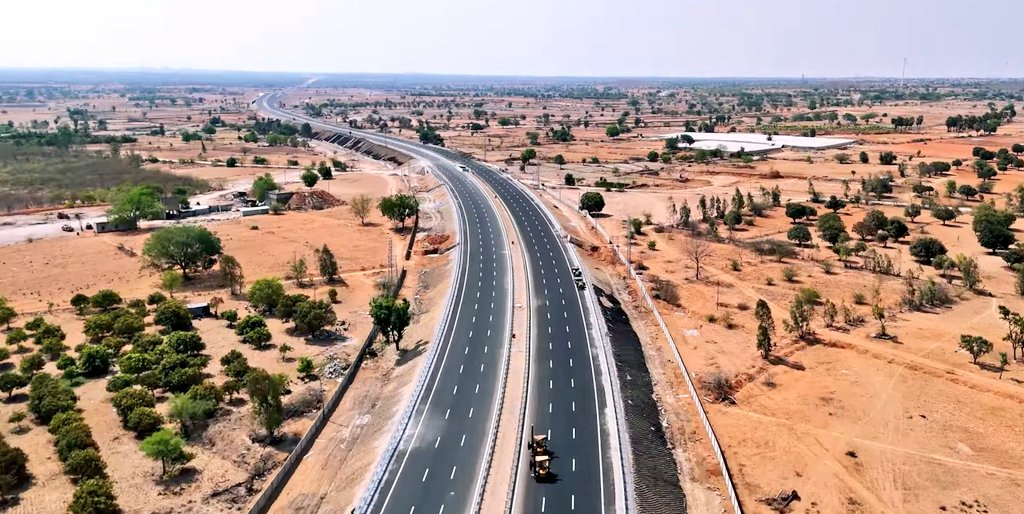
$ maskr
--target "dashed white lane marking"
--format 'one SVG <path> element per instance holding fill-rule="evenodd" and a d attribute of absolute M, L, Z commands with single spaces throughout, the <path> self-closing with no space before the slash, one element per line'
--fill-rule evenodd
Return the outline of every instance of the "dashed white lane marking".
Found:
<path fill-rule="evenodd" d="M 545 512 L 546 504 L 546 497 L 542 497 L 542 502 L 541 511 L 542 513 Z"/>
<path fill-rule="evenodd" d="M 574 381 L 575 380 L 571 378 L 570 381 L 571 379 L 571 388 L 574 388 L 575 386 Z"/>
<path fill-rule="evenodd" d="M 439 443 L 441 438 L 442 437 L 438 436 L 434 446 L 436 449 L 439 445 Z"/>
<path fill-rule="evenodd" d="M 464 445 L 466 437 L 465 433 L 464 435 L 463 433 L 462 438 L 460 443 L 460 447 Z"/>
<path fill-rule="evenodd" d="M 445 419 L 447 420 L 450 414 L 450 409 L 447 409 L 446 412 Z"/>
<path fill-rule="evenodd" d="M 471 409 L 470 409 L 468 417 L 471 418 L 473 413 L 473 409 L 474 410 L 471 406 Z M 575 435 L 575 432 L 574 433 Z"/>
<path fill-rule="evenodd" d="M 425 482 L 425 480 L 429 472 L 429 468 L 426 468 L 421 480 L 421 482 Z"/>
<path fill-rule="evenodd" d="M 457 394 L 458 386 L 459 385 L 456 385 L 454 386 L 453 395 L 455 395 Z"/>
<path fill-rule="evenodd" d="M 459 373 L 461 374 L 463 371 L 464 365 L 460 365 L 460 368 Z M 467 349 L 468 351 L 468 348 Z"/>
<path fill-rule="evenodd" d="M 479 384 L 476 384 L 475 390 L 474 394 L 478 394 L 479 390 Z"/>
<path fill-rule="evenodd" d="M 454 476 L 457 466 L 453 466 L 453 468 L 450 475 L 450 480 L 452 480 Z"/>

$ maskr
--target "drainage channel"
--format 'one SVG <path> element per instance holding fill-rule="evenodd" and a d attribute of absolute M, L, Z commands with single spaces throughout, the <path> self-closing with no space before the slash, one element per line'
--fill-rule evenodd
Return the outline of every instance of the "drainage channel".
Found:
<path fill-rule="evenodd" d="M 594 287 L 608 329 L 618 376 L 634 465 L 633 485 L 635 492 L 635 502 L 638 514 L 678 514 L 686 512 L 686 499 L 679 482 L 677 465 L 668 446 L 662 425 L 650 375 L 638 337 L 620 303 L 616 298 L 599 288 Z"/>

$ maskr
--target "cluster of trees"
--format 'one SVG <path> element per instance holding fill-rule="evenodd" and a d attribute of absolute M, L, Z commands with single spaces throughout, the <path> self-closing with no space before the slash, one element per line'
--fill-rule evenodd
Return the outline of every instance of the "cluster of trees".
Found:
<path fill-rule="evenodd" d="M 428 123 L 427 123 L 417 128 L 418 137 L 421 143 L 444 147 L 444 138 Z"/>
<path fill-rule="evenodd" d="M 909 129 L 915 126 L 919 129 L 923 122 L 924 118 L 922 115 L 918 115 L 916 118 L 911 116 L 903 117 L 905 116 L 895 116 L 890 118 L 890 121 L 894 128 L 897 132 Z"/>
<path fill-rule="evenodd" d="M 77 485 L 69 511 L 75 513 L 118 512 L 119 508 L 110 482 L 106 473 L 106 465 L 98 452 L 98 446 L 89 427 L 76 409 L 77 397 L 67 382 L 41 372 L 33 378 L 30 389 L 28 407 L 39 423 L 47 425 L 55 446 L 57 455 L 63 465 L 64 471 L 76 481 Z"/>
<path fill-rule="evenodd" d="M 972 148 L 972 156 L 977 158 L 973 165 L 979 177 L 985 180 L 996 176 L 995 170 L 991 170 L 991 166 L 988 161 L 996 161 L 996 169 L 1001 172 L 1005 172 L 1011 167 L 1018 169 L 1024 168 L 1024 161 L 1019 156 L 1020 152 L 1024 152 L 1024 144 L 1017 143 L 1011 146 L 1010 150 L 1006 148 L 1001 148 L 994 152 L 983 147 L 977 146 Z M 982 176 L 983 172 L 989 176 Z"/>
<path fill-rule="evenodd" d="M 730 233 L 740 224 L 753 225 L 756 217 L 763 216 L 766 211 L 781 204 L 781 192 L 777 186 L 771 190 L 761 186 L 757 200 L 749 190 L 745 196 L 737 187 L 730 199 L 714 196 L 708 197 L 702 194 L 698 200 L 697 207 L 700 222 L 707 224 L 709 236 L 718 237 L 718 221 L 725 224 Z M 676 224 L 687 229 L 694 228 L 693 212 L 685 200 L 683 204 L 677 211 L 674 204 L 670 206 L 670 214 L 677 218 Z"/>
<path fill-rule="evenodd" d="M 979 134 L 983 132 L 987 134 L 995 133 L 1004 122 L 1012 121 L 1016 114 L 1015 108 L 1011 104 L 998 111 L 993 109 L 981 115 L 970 115 L 966 116 L 960 115 L 946 117 L 945 125 L 948 132 L 954 132 L 958 133 L 968 131 L 972 131 Z"/>
<path fill-rule="evenodd" d="M 298 333 L 316 336 L 326 327 L 333 325 L 338 320 L 330 303 L 322 300 L 312 300 L 305 294 L 286 294 L 280 280 L 276 278 L 265 278 L 255 281 L 248 291 L 248 299 L 252 307 L 262 313 L 271 313 L 283 320 L 293 322 Z M 261 348 L 270 342 L 270 334 L 262 317 L 258 315 L 248 315 L 236 325 L 236 334 L 240 336 L 245 343 Z M 321 249 L 321 270 L 325 280 L 338 272 L 332 256 L 328 260 L 323 259 L 324 253 Z"/>
<path fill-rule="evenodd" d="M 864 219 L 854 224 L 850 229 L 863 240 L 873 238 L 876 242 L 885 246 L 891 240 L 898 242 L 909 234 L 909 228 L 901 217 L 895 217 L 889 218 L 881 210 L 875 209 L 871 209 L 866 214 Z M 911 208 L 910 214 L 915 213 Z"/>
<path fill-rule="evenodd" d="M 396 351 L 400 350 L 399 344 L 404 336 L 404 332 L 411 322 L 410 304 L 406 298 L 397 299 L 389 294 L 382 294 L 372 299 L 370 303 L 370 314 L 380 335 L 384 340 L 385 344 L 394 343 Z"/>

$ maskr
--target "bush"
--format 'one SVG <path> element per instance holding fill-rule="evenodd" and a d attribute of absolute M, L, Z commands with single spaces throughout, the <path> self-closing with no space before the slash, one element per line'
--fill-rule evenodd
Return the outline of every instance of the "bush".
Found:
<path fill-rule="evenodd" d="M 134 383 L 133 377 L 122 373 L 109 378 L 106 387 L 106 391 L 109 392 L 115 393 L 132 386 Z"/>
<path fill-rule="evenodd" d="M 112 357 L 110 350 L 104 346 L 98 345 L 87 345 L 80 352 L 77 366 L 82 375 L 88 377 L 98 377 L 106 375 L 109 371 L 111 365 Z"/>
<path fill-rule="evenodd" d="M 263 327 L 259 327 L 248 331 L 241 338 L 243 343 L 251 345 L 255 348 L 260 349 L 266 346 L 272 338 L 272 336 L 268 329 Z"/>
<path fill-rule="evenodd" d="M 5 498 L 17 490 L 27 485 L 31 479 L 27 466 L 27 456 L 23 450 L 11 446 L 0 436 L 0 494 Z"/>
<path fill-rule="evenodd" d="M 144 301 L 140 299 L 133 299 L 126 304 L 126 309 L 136 316 L 140 318 L 145 318 L 148 314 L 148 310 Z M 139 330 L 140 332 L 143 330 Z"/>
<path fill-rule="evenodd" d="M 55 434 L 56 452 L 58 457 L 62 462 L 66 462 L 70 455 L 76 451 L 92 448 L 97 448 L 97 444 L 93 438 L 90 428 L 83 422 L 76 422 L 64 426 Z"/>
<path fill-rule="evenodd" d="M 216 406 L 223 402 L 224 398 L 222 390 L 213 381 L 205 381 L 190 388 L 186 395 L 194 400 L 202 401 L 206 401 Z"/>
<path fill-rule="evenodd" d="M 139 408 L 154 408 L 156 404 L 155 398 L 152 392 L 148 390 L 136 387 L 123 389 L 116 393 L 111 400 L 111 404 L 114 408 L 122 422 L 126 422 L 130 414 L 135 410 Z"/>
<path fill-rule="evenodd" d="M 811 287 L 804 287 L 799 290 L 797 295 L 800 300 L 806 304 L 813 305 L 817 304 L 820 300 L 820 293 L 815 289 Z"/>
<path fill-rule="evenodd" d="M 943 243 L 934 237 L 925 236 L 917 239 L 909 246 L 909 253 L 917 260 L 923 262 L 931 262 L 937 256 L 946 254 L 947 250 Z"/>
<path fill-rule="evenodd" d="M 74 392 L 68 384 L 44 373 L 40 373 L 33 377 L 30 386 L 28 410 L 33 414 L 40 423 L 47 424 L 58 414 L 74 410 L 77 398 Z"/>
<path fill-rule="evenodd" d="M 121 512 L 114 493 L 112 484 L 108 479 L 92 478 L 80 482 L 74 493 L 72 501 L 68 508 L 70 514 L 108 514 Z"/>
<path fill-rule="evenodd" d="M 162 292 L 158 291 L 154 291 L 147 296 L 146 303 L 152 306 L 161 304 L 167 300 L 167 298 Z"/>
<path fill-rule="evenodd" d="M 176 300 L 169 300 L 160 304 L 156 309 L 154 315 L 154 324 L 164 327 L 163 330 L 167 332 L 187 331 L 192 329 L 192 317 L 184 304 Z"/>
<path fill-rule="evenodd" d="M 238 314 L 236 310 L 225 310 L 220 313 L 220 318 L 228 322 L 230 328 L 232 326 L 238 321 Z"/>
<path fill-rule="evenodd" d="M 867 303 L 865 294 L 861 292 L 854 292 L 852 296 L 853 303 L 857 305 L 864 305 Z"/>
<path fill-rule="evenodd" d="M 200 353 L 207 348 L 201 337 L 196 332 L 173 332 L 165 338 L 165 345 L 179 355 L 195 355 Z"/>
<path fill-rule="evenodd" d="M 264 318 L 261 316 L 253 314 L 254 315 L 248 315 L 237 323 L 235 330 L 236 335 L 243 336 L 250 331 L 261 328 L 265 329 L 267 326 Z"/>
<path fill-rule="evenodd" d="M 106 465 L 95 448 L 87 448 L 80 450 L 74 450 L 68 457 L 64 464 L 64 472 L 74 477 L 78 480 L 97 478 L 107 478 Z"/>
<path fill-rule="evenodd" d="M 219 360 L 224 374 L 232 379 L 239 380 L 243 379 L 249 371 L 250 367 L 245 356 L 237 350 L 231 350 Z"/>
<path fill-rule="evenodd" d="M 90 303 L 92 307 L 102 310 L 108 310 L 114 306 L 121 304 L 123 300 L 117 292 L 109 289 L 105 289 L 98 292 L 90 298 Z"/>
<path fill-rule="evenodd" d="M 787 266 L 783 268 L 782 273 L 783 278 L 788 282 L 794 282 L 797 275 L 797 272 L 795 268 L 791 266 Z"/>
<path fill-rule="evenodd" d="M 247 294 L 247 298 L 253 308 L 264 313 L 271 312 L 276 308 L 278 304 L 285 295 L 283 286 L 278 278 L 265 278 L 258 280 L 252 284 Z"/>
<path fill-rule="evenodd" d="M 160 429 L 163 423 L 163 419 L 155 409 L 147 407 L 140 407 L 130 413 L 125 423 L 125 427 L 129 430 L 133 432 L 139 437 L 144 437 Z"/>
<path fill-rule="evenodd" d="M 712 400 L 718 402 L 732 402 L 734 392 L 731 378 L 723 372 L 717 371 L 701 377 L 700 382 L 701 386 L 709 395 Z"/>
<path fill-rule="evenodd" d="M 84 419 L 79 412 L 72 410 L 55 415 L 48 425 L 48 431 L 50 434 L 55 436 L 61 432 L 66 427 L 79 423 L 84 423 Z"/>

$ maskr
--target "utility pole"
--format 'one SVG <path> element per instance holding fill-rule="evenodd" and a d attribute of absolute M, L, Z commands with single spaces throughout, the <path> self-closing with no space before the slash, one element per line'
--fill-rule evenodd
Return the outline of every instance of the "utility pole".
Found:
<path fill-rule="evenodd" d="M 898 89 L 901 90 L 904 88 L 905 76 L 906 69 L 908 61 L 905 57 L 903 60 L 903 65 L 902 70 L 901 77 Z"/>

